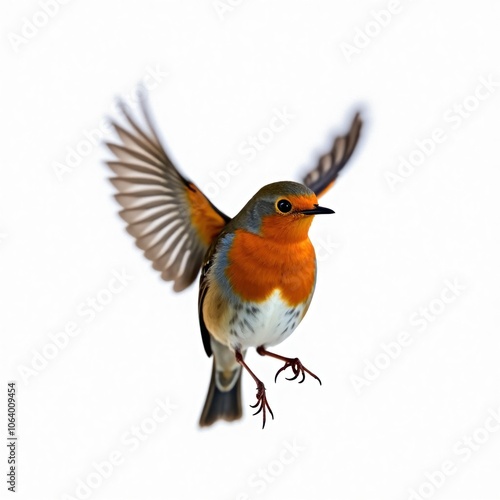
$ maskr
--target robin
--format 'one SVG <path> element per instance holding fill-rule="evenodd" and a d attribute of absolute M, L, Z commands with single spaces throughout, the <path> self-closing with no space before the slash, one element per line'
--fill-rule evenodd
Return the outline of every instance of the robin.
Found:
<path fill-rule="evenodd" d="M 359 114 L 355 115 L 348 133 L 335 139 L 332 149 L 320 158 L 318 165 L 304 177 L 303 184 L 289 181 L 271 183 L 259 190 L 233 219 L 228 217 L 215 207 L 196 185 L 183 176 L 173 164 L 160 141 L 143 96 L 141 100 L 142 125 L 134 118 L 124 104 L 120 106 L 128 125 L 124 127 L 112 121 L 120 143 L 106 143 L 116 159 L 106 162 L 115 175 L 111 180 L 118 192 L 115 197 L 123 209 L 120 214 L 127 224 L 127 230 L 164 280 L 173 282 L 173 289 L 178 292 L 192 284 L 201 269 L 198 308 L 201 334 L 206 355 L 213 356 L 213 367 L 207 397 L 200 419 L 200 426 L 208 426 L 219 420 L 234 421 L 242 417 L 241 392 L 242 369 L 246 370 L 257 384 L 255 414 L 262 413 L 264 429 L 267 411 L 274 418 L 266 396 L 266 387 L 245 362 L 245 352 L 254 347 L 260 355 L 274 358 L 284 363 L 276 374 L 275 381 L 280 373 L 290 368 L 293 375 L 287 379 L 303 382 L 307 373 L 321 384 L 320 379 L 303 365 L 299 359 L 282 356 L 267 349 L 283 341 L 295 330 L 306 313 L 313 295 L 316 279 L 316 257 L 308 232 L 315 215 L 335 213 L 319 205 L 317 199 L 329 189 L 352 154 L 358 141 L 362 123 Z"/>

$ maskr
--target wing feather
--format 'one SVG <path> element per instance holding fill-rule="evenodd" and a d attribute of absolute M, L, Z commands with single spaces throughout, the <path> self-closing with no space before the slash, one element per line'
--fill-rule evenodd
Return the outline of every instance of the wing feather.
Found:
<path fill-rule="evenodd" d="M 356 113 L 351 124 L 349 131 L 344 135 L 336 137 L 330 151 L 320 157 L 318 165 L 307 174 L 303 179 L 303 183 L 312 190 L 320 197 L 328 191 L 335 181 L 339 173 L 347 163 L 351 157 L 355 149 L 359 139 L 362 126 L 362 121 L 359 113 Z"/>
<path fill-rule="evenodd" d="M 182 291 L 195 280 L 210 245 L 230 219 L 216 208 L 195 185 L 182 176 L 168 156 L 156 132 L 142 95 L 141 102 L 142 120 L 145 125 L 140 125 L 123 103 L 119 104 L 126 121 L 125 127 L 112 120 L 119 142 L 106 144 L 116 158 L 106 162 L 114 175 L 110 180 L 117 191 L 115 198 L 123 209 L 118 213 L 127 224 L 127 231 L 134 237 L 136 244 L 152 262 L 154 269 L 158 270 L 164 280 L 173 281 L 175 291 Z"/>

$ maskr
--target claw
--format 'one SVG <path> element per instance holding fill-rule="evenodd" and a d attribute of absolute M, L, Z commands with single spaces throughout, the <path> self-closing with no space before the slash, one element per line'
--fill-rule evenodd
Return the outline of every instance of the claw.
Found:
<path fill-rule="evenodd" d="M 295 359 L 290 359 L 286 361 L 283 367 L 278 370 L 275 376 L 275 383 L 280 373 L 290 367 L 295 375 L 291 377 L 285 379 L 291 381 L 296 380 L 302 374 L 302 378 L 298 383 L 303 383 L 305 379 L 305 374 L 307 373 L 317 380 L 322 385 L 321 380 L 313 373 L 305 367 L 302 364 L 298 358 L 293 358 Z"/>
<path fill-rule="evenodd" d="M 264 384 L 260 381 L 257 386 L 257 391 L 256 398 L 257 396 L 257 401 L 254 405 L 250 405 L 251 408 L 256 408 L 258 407 L 257 411 L 253 414 L 254 416 L 262 412 L 263 416 L 263 424 L 262 429 L 264 429 L 266 422 L 266 407 L 269 412 L 272 418 L 274 419 L 273 413 L 267 401 L 266 395 L 265 391 L 266 391 Z"/>

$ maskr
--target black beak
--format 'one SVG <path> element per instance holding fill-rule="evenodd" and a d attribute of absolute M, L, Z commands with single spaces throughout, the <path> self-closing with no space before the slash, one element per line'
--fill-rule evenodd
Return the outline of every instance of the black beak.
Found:
<path fill-rule="evenodd" d="M 334 211 L 328 208 L 319 206 L 320 205 L 315 204 L 314 207 L 316 208 L 306 210 L 302 210 L 298 213 L 301 213 L 307 215 L 329 214 L 331 214 L 335 213 Z"/>

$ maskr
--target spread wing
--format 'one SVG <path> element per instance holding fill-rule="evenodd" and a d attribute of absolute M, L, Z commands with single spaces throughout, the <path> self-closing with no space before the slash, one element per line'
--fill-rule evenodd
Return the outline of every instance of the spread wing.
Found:
<path fill-rule="evenodd" d="M 346 134 L 335 138 L 332 148 L 329 152 L 320 157 L 318 165 L 304 177 L 303 182 L 305 185 L 315 192 L 318 197 L 326 193 L 332 186 L 341 170 L 346 164 L 352 155 L 358 142 L 362 125 L 362 121 L 359 113 L 356 113 L 349 130 Z"/>
<path fill-rule="evenodd" d="M 206 252 L 212 242 L 230 219 L 216 208 L 195 185 L 180 174 L 168 156 L 160 141 L 154 128 L 143 97 L 141 95 L 142 127 L 132 116 L 124 104 L 120 102 L 120 107 L 125 117 L 126 126 L 111 122 L 119 138 L 118 143 L 107 143 L 108 147 L 117 159 L 106 162 L 115 175 L 110 179 L 118 193 L 114 196 L 123 208 L 119 214 L 127 222 L 127 230 L 135 239 L 136 244 L 153 263 L 153 267 L 160 272 L 163 279 L 174 282 L 174 291 L 181 291 L 190 285 L 195 279 L 202 264 Z"/>

